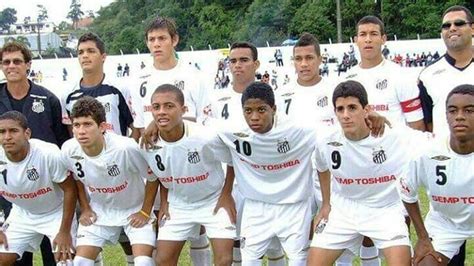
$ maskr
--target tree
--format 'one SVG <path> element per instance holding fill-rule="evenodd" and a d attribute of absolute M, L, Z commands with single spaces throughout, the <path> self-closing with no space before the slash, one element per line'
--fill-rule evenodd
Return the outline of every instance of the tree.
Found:
<path fill-rule="evenodd" d="M 79 0 L 72 0 L 72 2 L 70 6 L 70 10 L 67 16 L 67 18 L 71 19 L 73 23 L 73 27 L 76 31 L 78 21 L 81 19 L 84 14 L 84 13 L 81 9 L 81 4 L 77 1 Z"/>
<path fill-rule="evenodd" d="M 31 45 L 27 37 L 23 36 L 19 36 L 16 38 L 16 42 L 17 40 L 18 42 L 23 44 L 28 47 L 31 47 Z"/>
<path fill-rule="evenodd" d="M 331 21 L 327 15 L 330 11 L 329 6 L 322 3 L 316 3 L 309 1 L 299 8 L 291 21 L 288 28 L 292 36 L 298 36 L 305 32 L 311 33 L 316 36 L 318 40 L 324 42 L 330 38 L 336 41 L 336 29 Z"/>
<path fill-rule="evenodd" d="M 69 24 L 69 23 L 65 21 L 61 21 L 59 24 L 57 29 L 60 31 L 62 31 L 71 30 L 72 28 L 71 24 Z"/>
<path fill-rule="evenodd" d="M 16 13 L 17 15 L 17 11 L 15 9 L 11 8 L 6 8 L 0 12 L 0 29 L 9 30 L 10 25 L 14 24 L 17 20 Z"/>
<path fill-rule="evenodd" d="M 46 8 L 42 5 L 38 4 L 37 7 L 39 8 L 37 20 L 38 23 L 46 21 L 48 18 L 48 12 Z"/>

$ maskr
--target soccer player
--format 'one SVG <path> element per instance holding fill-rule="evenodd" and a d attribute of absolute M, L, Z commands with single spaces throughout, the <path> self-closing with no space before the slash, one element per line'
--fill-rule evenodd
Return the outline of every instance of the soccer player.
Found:
<path fill-rule="evenodd" d="M 60 100 L 52 93 L 47 89 L 28 80 L 28 72 L 31 68 L 32 60 L 32 55 L 30 50 L 25 46 L 17 42 L 6 42 L 0 50 L 0 60 L 2 64 L 2 70 L 5 76 L 7 82 L 0 85 L 0 114 L 13 110 L 23 113 L 27 118 L 32 137 L 61 146 L 70 136 L 66 126 L 61 123 L 61 107 Z M 55 262 L 48 239 L 44 238 L 41 248 L 43 261 L 43 265 L 54 265 Z M 20 263 L 21 265 L 32 265 L 32 254 L 26 251 Z M 0 203 L 5 212 L 6 216 L 8 216 L 11 204 L 0 196 Z"/>
<path fill-rule="evenodd" d="M 106 57 L 105 46 L 102 40 L 96 35 L 92 33 L 85 33 L 79 38 L 77 48 L 78 58 L 82 71 L 82 77 L 72 90 L 67 91 L 63 97 L 62 102 L 63 110 L 63 123 L 71 126 L 70 114 L 74 104 L 77 100 L 84 96 L 90 96 L 100 100 L 106 111 L 106 120 L 107 130 L 114 132 L 117 134 L 126 136 L 129 127 L 131 130 L 131 136 L 137 140 L 139 137 L 139 131 L 133 127 L 132 107 L 135 101 L 140 99 L 132 98 L 132 93 L 127 86 L 121 85 L 111 77 L 105 75 L 103 70 Z M 122 80 L 120 84 L 124 84 Z"/>
<path fill-rule="evenodd" d="M 415 265 L 448 265 L 449 260 L 455 255 L 466 240 L 474 238 L 474 209 L 472 205 L 474 201 L 474 101 L 474 84 L 465 84 L 456 87 L 447 95 L 446 106 L 446 115 L 450 132 L 449 136 L 439 138 L 436 144 L 432 145 L 414 160 L 410 162 L 408 175 L 400 181 L 400 188 L 402 199 L 415 227 L 418 238 L 414 256 Z M 424 186 L 430 203 L 430 209 L 423 223 L 418 203 L 418 188 Z"/>
<path fill-rule="evenodd" d="M 388 265 L 410 265 L 410 246 L 407 227 L 400 209 L 400 199 L 396 186 L 396 180 L 404 174 L 404 167 L 407 163 L 406 148 L 406 134 L 399 134 L 394 130 L 387 130 L 381 138 L 373 138 L 365 121 L 370 109 L 367 94 L 363 86 L 355 81 L 347 81 L 339 84 L 334 91 L 332 102 L 338 119 L 342 129 L 320 140 L 316 154 L 316 164 L 320 176 L 323 201 L 321 209 L 314 222 L 318 226 L 312 241 L 308 264 L 313 265 L 332 265 L 346 248 L 356 253 L 364 236 L 371 238 L 377 248 L 382 250 L 387 261 Z M 329 183 L 332 174 L 334 180 L 331 190 Z"/>
<path fill-rule="evenodd" d="M 0 141 L 2 145 L 0 152 L 0 172 L 2 176 L 0 183 L 0 194 L 13 204 L 9 217 L 3 225 L 0 234 L 0 265 L 13 265 L 17 259 L 21 258 L 25 251 L 32 251 L 38 248 L 45 234 L 49 238 L 56 253 L 57 262 L 64 262 L 71 259 L 74 248 L 76 223 L 73 219 L 77 195 L 74 180 L 69 176 L 66 168 L 61 159 L 59 148 L 54 144 L 36 139 L 31 139 L 31 132 L 26 117 L 18 111 L 9 111 L 0 115 Z M 70 260 L 68 265 L 73 265 Z"/>
<path fill-rule="evenodd" d="M 152 221 L 154 217 L 152 210 L 158 184 L 156 177 L 147 171 L 149 168 L 137 144 L 133 139 L 107 132 L 105 110 L 101 103 L 89 96 L 84 96 L 75 103 L 71 111 L 71 116 L 74 138 L 65 142 L 62 148 L 63 157 L 67 164 L 68 169 L 73 172 L 78 188 L 78 195 L 81 211 L 79 222 L 76 257 L 73 264 L 81 266 L 94 265 L 94 261 L 106 242 L 116 243 L 123 228 L 131 243 L 135 265 L 154 265 L 151 255 L 155 245 L 156 235 Z M 90 201 L 85 193 L 86 188 Z M 142 179 L 146 178 L 146 186 Z"/>
<path fill-rule="evenodd" d="M 447 49 L 446 53 L 437 60 L 422 70 L 419 76 L 418 85 L 422 102 L 425 119 L 428 129 L 433 131 L 436 134 L 449 134 L 447 122 L 445 118 L 445 101 L 450 89 L 462 84 L 474 84 L 474 54 L 472 48 L 472 38 L 474 31 L 473 17 L 470 10 L 462 6 L 452 6 L 445 11 L 442 17 L 441 34 Z"/>
<path fill-rule="evenodd" d="M 230 155 L 228 150 L 224 150 L 224 154 L 213 147 L 212 142 L 218 140 L 217 136 L 205 128 L 191 121 L 183 120 L 183 116 L 186 111 L 183 92 L 175 86 L 170 84 L 165 84 L 158 87 L 153 94 L 151 103 L 154 120 L 159 129 L 160 138 L 154 146 L 155 148 L 145 152 L 145 156 L 152 170 L 158 177 L 162 185 L 160 189 L 161 199 L 160 214 L 158 218 L 161 222 L 158 237 L 156 261 L 158 265 L 177 265 L 180 253 L 187 239 L 199 236 L 200 226 L 203 225 L 212 243 L 214 258 L 214 265 L 231 265 L 233 244 L 236 233 L 235 223 L 230 219 L 235 220 L 235 208 L 228 210 L 220 208 L 214 213 L 221 198 L 222 189 L 230 190 L 233 179 L 224 187 L 224 175 L 221 165 L 221 161 L 230 161 Z"/>

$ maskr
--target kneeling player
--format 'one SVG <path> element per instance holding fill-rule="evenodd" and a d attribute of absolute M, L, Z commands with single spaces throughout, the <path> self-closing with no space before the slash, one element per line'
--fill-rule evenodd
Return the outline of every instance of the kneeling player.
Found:
<path fill-rule="evenodd" d="M 320 141 L 316 155 L 316 164 L 320 175 L 323 200 L 323 206 L 314 224 L 319 224 L 312 241 L 308 264 L 313 265 L 332 265 L 345 248 L 357 252 L 364 236 L 370 237 L 378 249 L 382 249 L 389 265 L 410 265 L 410 247 L 407 228 L 404 222 L 404 218 L 400 210 L 400 199 L 396 186 L 396 180 L 404 174 L 404 169 L 408 162 L 403 148 L 406 144 L 404 135 L 389 129 L 381 138 L 375 138 L 370 135 L 370 131 L 365 122 L 369 109 L 366 91 L 360 83 L 353 81 L 348 81 L 337 85 L 333 95 L 333 105 L 342 130 L 334 133 Z M 334 180 L 331 193 L 328 181 L 332 173 Z"/>
<path fill-rule="evenodd" d="M 80 224 L 78 230 L 77 253 L 73 264 L 83 266 L 94 265 L 94 261 L 104 245 L 108 242 L 116 243 L 123 228 L 131 242 L 135 265 L 154 265 L 152 258 L 152 252 L 155 245 L 155 232 L 152 221 L 154 216 L 151 212 L 158 185 L 158 180 L 148 172 L 148 166 L 137 144 L 132 139 L 117 135 L 111 132 L 106 133 L 105 110 L 101 103 L 91 97 L 87 96 L 78 100 L 73 106 L 71 115 L 74 138 L 63 144 L 62 151 L 64 159 L 77 180 L 78 194 L 81 209 Z M 90 200 L 87 199 L 85 188 L 87 188 Z M 146 186 L 141 177 L 146 178 Z"/>
<path fill-rule="evenodd" d="M 418 242 L 415 249 L 415 265 L 447 265 L 450 259 L 458 253 L 460 247 L 465 241 L 474 237 L 474 149 L 474 85 L 460 85 L 451 91 L 447 97 L 446 108 L 446 114 L 450 132 L 449 138 L 443 136 L 426 150 L 410 164 L 407 177 L 402 179 L 400 183 L 401 196 L 406 208 L 412 220 L 418 236 Z M 418 203 L 418 189 L 421 186 L 425 187 L 430 203 L 430 209 L 423 223 Z"/>
<path fill-rule="evenodd" d="M 51 240 L 57 262 L 71 260 L 73 248 L 76 224 L 73 220 L 77 195 L 74 180 L 67 174 L 67 170 L 61 159 L 59 148 L 55 145 L 36 139 L 30 139 L 32 131 L 28 128 L 27 121 L 24 115 L 16 111 L 10 111 L 0 115 L 0 141 L 2 145 L 0 152 L 0 172 L 2 176 L 0 180 L 0 193 L 4 198 L 13 203 L 13 208 L 0 233 L 0 265 L 13 265 L 16 260 L 20 258 L 25 251 L 33 251 L 38 248 L 45 234 Z"/>
<path fill-rule="evenodd" d="M 236 236 L 236 229 L 231 218 L 235 221 L 235 211 L 216 208 L 224 185 L 224 175 L 221 165 L 221 161 L 231 161 L 229 150 L 225 149 L 220 152 L 214 148 L 213 142 L 219 141 L 217 137 L 206 129 L 193 122 L 183 121 L 183 115 L 186 109 L 183 93 L 174 85 L 166 84 L 158 87 L 153 94 L 151 102 L 153 118 L 159 130 L 159 141 L 148 151 L 144 153 L 151 168 L 158 177 L 163 186 L 160 188 L 161 202 L 159 218 L 160 226 L 158 237 L 156 261 L 158 265 L 177 265 L 180 253 L 186 240 L 199 236 L 200 226 L 204 226 L 212 244 L 215 265 L 232 265 L 232 256 L 233 240 Z M 227 191 L 232 187 L 233 177 L 227 184 Z"/>

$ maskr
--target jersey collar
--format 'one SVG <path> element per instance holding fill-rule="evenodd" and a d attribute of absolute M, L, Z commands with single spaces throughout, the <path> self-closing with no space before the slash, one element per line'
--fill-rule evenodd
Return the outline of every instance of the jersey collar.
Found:
<path fill-rule="evenodd" d="M 464 67 L 462 68 L 457 67 L 455 66 L 456 60 L 456 59 L 452 57 L 447 53 L 446 52 L 445 57 L 446 61 L 452 66 L 457 69 L 461 71 L 465 70 L 466 69 L 474 62 L 474 58 L 472 58 L 470 63 Z"/>

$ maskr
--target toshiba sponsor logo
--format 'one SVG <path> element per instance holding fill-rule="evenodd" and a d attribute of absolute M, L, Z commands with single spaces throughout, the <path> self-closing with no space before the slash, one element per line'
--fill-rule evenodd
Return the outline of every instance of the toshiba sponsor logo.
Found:
<path fill-rule="evenodd" d="M 209 175 L 209 171 L 205 173 L 200 175 L 194 176 L 180 177 L 174 178 L 175 182 L 178 184 L 187 184 L 191 183 L 200 182 L 208 179 Z M 173 177 L 171 176 L 169 177 L 167 177 L 159 178 L 160 182 L 164 183 L 168 183 L 173 182 Z"/>
<path fill-rule="evenodd" d="M 300 161 L 297 159 L 277 164 L 261 165 L 251 163 L 241 158 L 239 159 L 244 162 L 245 162 L 255 169 L 261 169 L 265 171 L 272 171 L 289 168 L 300 164 Z"/>
<path fill-rule="evenodd" d="M 19 198 L 20 199 L 32 199 L 42 195 L 44 195 L 48 193 L 53 191 L 51 187 L 47 187 L 45 188 L 41 188 L 34 192 L 26 193 L 14 194 L 16 193 L 11 193 L 7 191 L 0 191 L 0 195 L 8 198 L 15 199 Z"/>
<path fill-rule="evenodd" d="M 118 186 L 112 187 L 106 187 L 100 188 L 89 186 L 88 187 L 89 191 L 92 193 L 117 193 L 122 191 L 128 187 L 128 183 L 129 182 L 125 181 L 126 182 Z"/>
<path fill-rule="evenodd" d="M 459 203 L 466 204 L 470 204 L 474 205 L 474 196 L 468 197 L 462 197 L 450 196 L 446 196 L 432 195 L 431 197 L 434 202 L 436 202 L 446 204 L 455 204 Z"/>
<path fill-rule="evenodd" d="M 369 105 L 370 109 L 374 111 L 389 111 L 389 107 L 388 104 L 378 104 L 376 105 Z"/>
<path fill-rule="evenodd" d="M 335 177 L 335 180 L 339 183 L 343 185 L 353 185 L 351 184 L 358 185 L 369 185 L 385 183 L 391 182 L 396 180 L 396 179 L 395 175 L 385 175 L 387 176 L 376 177 L 372 177 L 352 178 L 347 178 Z"/>

